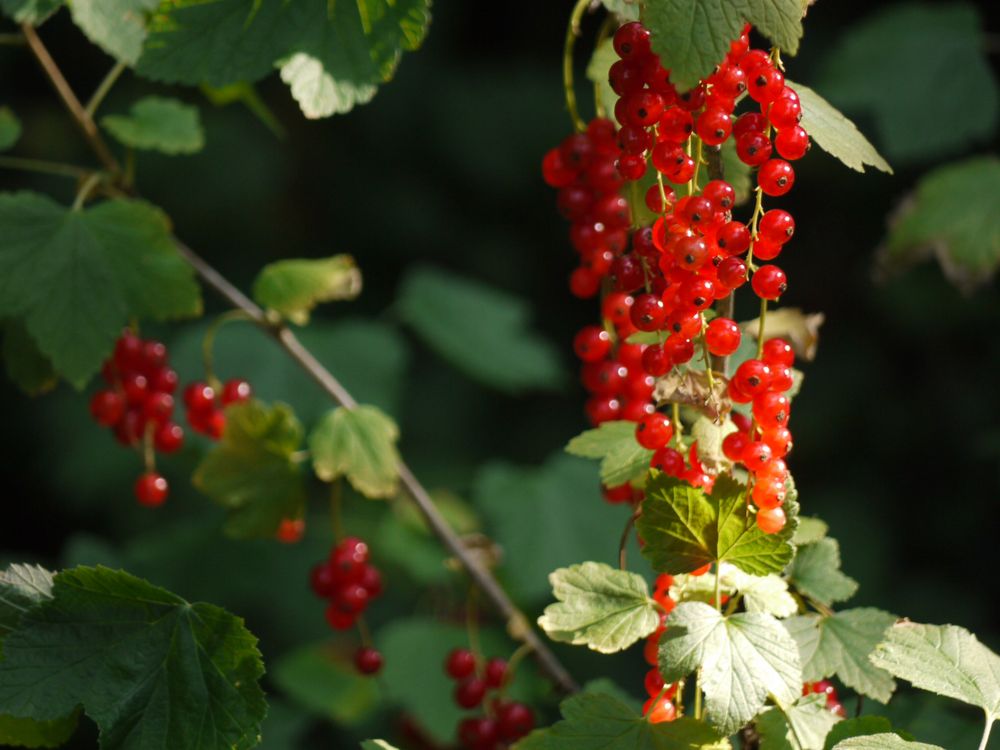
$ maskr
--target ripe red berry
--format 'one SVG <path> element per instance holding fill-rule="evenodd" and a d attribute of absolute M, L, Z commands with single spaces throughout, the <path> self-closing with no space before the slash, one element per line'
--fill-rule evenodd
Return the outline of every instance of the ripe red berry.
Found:
<path fill-rule="evenodd" d="M 534 717 L 530 708 L 522 703 L 516 702 L 504 703 L 497 707 L 497 715 L 499 735 L 504 741 L 511 742 L 528 734 L 534 728 Z"/>
<path fill-rule="evenodd" d="M 743 432 L 738 431 L 729 434 L 723 440 L 722 447 L 724 455 L 729 459 L 734 462 L 742 460 L 743 455 L 750 442 L 749 436 Z"/>
<path fill-rule="evenodd" d="M 110 390 L 103 390 L 95 393 L 90 402 L 90 409 L 93 419 L 101 426 L 110 427 L 115 425 L 121 420 L 125 413 L 125 400 L 121 394 Z"/>
<path fill-rule="evenodd" d="M 695 126 L 695 131 L 704 143 L 710 146 L 717 146 L 727 140 L 732 131 L 732 121 L 729 113 L 720 108 L 710 107 L 705 109 L 697 119 Z"/>
<path fill-rule="evenodd" d="M 122 378 L 122 386 L 127 404 L 130 406 L 141 406 L 145 400 L 149 391 L 148 379 L 144 375 L 137 373 L 133 373 L 127 375 Z"/>
<path fill-rule="evenodd" d="M 341 610 L 336 603 L 332 602 L 327 607 L 324 614 L 328 624 L 332 628 L 336 630 L 347 630 L 354 626 L 358 614 Z"/>
<path fill-rule="evenodd" d="M 809 137 L 806 131 L 799 125 L 779 131 L 774 140 L 775 149 L 784 159 L 792 161 L 802 158 L 808 152 L 810 145 Z"/>
<path fill-rule="evenodd" d="M 771 376 L 770 366 L 761 360 L 751 359 L 742 363 L 737 369 L 733 377 L 733 381 L 741 392 L 752 397 L 768 390 Z"/>
<path fill-rule="evenodd" d="M 673 427 L 669 418 L 660 412 L 656 412 L 643 418 L 636 427 L 636 439 L 642 447 L 655 451 L 667 445 L 673 435 Z"/>
<path fill-rule="evenodd" d="M 771 142 L 764 133 L 752 131 L 739 137 L 736 142 L 736 146 L 738 158 L 746 164 L 753 166 L 761 165 L 768 161 L 772 150 Z"/>
<path fill-rule="evenodd" d="M 752 70 L 747 70 L 747 94 L 756 101 L 762 103 L 773 102 L 779 97 L 784 87 L 784 76 L 781 71 L 769 65 L 758 67 Z"/>
<path fill-rule="evenodd" d="M 663 114 L 658 125 L 658 131 L 659 139 L 663 142 L 676 145 L 683 144 L 693 132 L 693 119 L 691 113 L 679 107 L 669 107 Z"/>
<path fill-rule="evenodd" d="M 354 655 L 354 664 L 360 674 L 367 675 L 373 675 L 380 671 L 383 665 L 383 656 L 379 651 L 371 647 L 362 647 L 357 650 Z"/>
<path fill-rule="evenodd" d="M 786 490 L 784 481 L 773 478 L 766 478 L 762 479 L 758 477 L 755 482 L 751 491 L 751 497 L 759 509 L 768 509 L 780 507 L 784 501 L 786 494 Z"/>
<path fill-rule="evenodd" d="M 358 579 L 358 585 L 362 586 L 368 593 L 369 599 L 377 597 L 383 591 L 383 586 L 381 574 L 377 568 L 369 564 L 365 564 L 361 573 Z"/>
<path fill-rule="evenodd" d="M 772 452 L 769 446 L 761 442 L 752 442 L 746 448 L 742 456 L 742 461 L 750 472 L 756 472 L 760 470 L 772 460 Z"/>
<path fill-rule="evenodd" d="M 784 244 L 793 236 L 795 228 L 795 221 L 789 212 L 779 209 L 772 209 L 762 214 L 758 227 L 760 236 L 776 244 Z"/>
<path fill-rule="evenodd" d="M 467 709 L 472 709 L 481 703 L 486 691 L 486 685 L 485 681 L 477 677 L 470 677 L 457 684 L 454 694 L 455 702 L 461 707 Z"/>
<path fill-rule="evenodd" d="M 670 370 L 672 363 L 670 356 L 665 352 L 664 347 L 658 344 L 654 344 L 646 348 L 642 355 L 642 367 L 645 372 L 652 376 L 657 377 L 664 375 Z"/>
<path fill-rule="evenodd" d="M 300 542 L 305 532 L 305 523 L 303 519 L 299 518 L 295 519 L 285 518 L 280 521 L 275 537 L 280 542 L 286 544 L 292 544 Z"/>
<path fill-rule="evenodd" d="M 252 394 L 252 387 L 248 381 L 241 379 L 229 379 L 224 385 L 220 398 L 221 402 L 224 406 L 245 401 L 251 398 Z"/>
<path fill-rule="evenodd" d="M 488 660 L 484 669 L 484 678 L 486 683 L 489 688 L 498 688 L 502 686 L 507 674 L 507 663 L 504 659 L 495 657 Z"/>
<path fill-rule="evenodd" d="M 764 431 L 780 427 L 787 426 L 790 412 L 790 400 L 780 392 L 770 391 L 755 396 L 753 404 L 752 412 L 757 423 Z"/>
<path fill-rule="evenodd" d="M 763 193 L 769 196 L 781 196 L 787 193 L 793 186 L 795 177 L 794 170 L 788 162 L 780 159 L 770 159 L 763 162 L 758 173 L 758 183 Z"/>
<path fill-rule="evenodd" d="M 184 432 L 180 425 L 169 421 L 165 421 L 157 427 L 154 433 L 154 446 L 157 451 L 167 454 L 174 453 L 182 446 L 183 442 Z"/>
<path fill-rule="evenodd" d="M 616 54 L 623 59 L 642 58 L 650 52 L 650 33 L 639 21 L 633 21 L 625 24 L 618 28 L 613 37 L 613 44 Z"/>
<path fill-rule="evenodd" d="M 331 565 L 325 562 L 314 565 L 310 572 L 310 586 L 314 594 L 322 598 L 329 598 L 333 596 L 338 584 L 335 572 Z"/>
<path fill-rule="evenodd" d="M 762 436 L 762 441 L 771 449 L 773 458 L 783 458 L 790 452 L 793 446 L 793 440 L 791 432 L 785 427 L 776 427 L 764 432 Z"/>
<path fill-rule="evenodd" d="M 787 277 L 784 271 L 775 265 L 762 265 L 754 274 L 751 280 L 751 285 L 755 293 L 764 300 L 777 300 L 787 289 Z"/>
<path fill-rule="evenodd" d="M 600 326 L 592 325 L 581 329 L 574 338 L 573 345 L 576 354 L 583 362 L 596 362 L 604 359 L 609 352 L 612 344 L 610 334 Z"/>
<path fill-rule="evenodd" d="M 173 394 L 177 387 L 179 380 L 176 371 L 166 367 L 162 367 L 153 372 L 149 377 L 149 387 L 151 391 Z"/>
<path fill-rule="evenodd" d="M 747 264 L 740 258 L 733 256 L 720 261 L 717 271 L 719 280 L 723 287 L 730 290 L 734 290 L 744 284 L 747 279 Z"/>
<path fill-rule="evenodd" d="M 476 663 L 474 654 L 467 649 L 457 648 L 451 651 L 448 655 L 445 662 L 445 672 L 452 678 L 456 680 L 461 680 L 471 676 L 475 669 Z"/>
<path fill-rule="evenodd" d="M 643 706 L 643 712 L 647 719 L 651 723 L 660 723 L 673 721 L 676 717 L 676 708 L 672 701 L 665 697 L 650 697 Z"/>
<path fill-rule="evenodd" d="M 368 590 L 356 583 L 349 583 L 337 589 L 334 594 L 333 601 L 339 610 L 342 612 L 353 614 L 358 614 L 364 610 L 368 603 L 369 599 Z"/>
<path fill-rule="evenodd" d="M 729 318 L 719 317 L 709 322 L 705 331 L 705 341 L 710 353 L 717 356 L 729 356 L 738 349 L 741 339 L 741 334 L 738 324 Z"/>
<path fill-rule="evenodd" d="M 660 694 L 665 684 L 665 683 L 657 667 L 652 667 L 646 674 L 644 680 L 644 686 L 649 697 L 654 697 Z"/>
<path fill-rule="evenodd" d="M 148 507 L 155 507 L 160 505 L 166 500 L 169 490 L 167 480 L 161 475 L 155 472 L 146 472 L 139 476 L 134 486 L 134 494 L 139 503 Z"/>
<path fill-rule="evenodd" d="M 794 351 L 790 344 L 785 340 L 780 338 L 773 338 L 765 341 L 762 354 L 762 359 L 773 368 L 777 366 L 791 367 L 794 362 Z"/>
<path fill-rule="evenodd" d="M 630 319 L 634 326 L 641 331 L 652 331 L 661 329 L 666 320 L 667 310 L 662 300 L 656 294 L 641 294 L 636 297 L 630 312 Z"/>
<path fill-rule="evenodd" d="M 188 409 L 195 411 L 207 411 L 215 408 L 215 392 L 213 388 L 206 383 L 199 380 L 188 385 L 185 390 L 183 400 Z"/>
<path fill-rule="evenodd" d="M 756 517 L 756 524 L 764 534 L 773 534 L 778 532 L 785 527 L 786 519 L 785 513 L 781 507 L 776 507 L 759 510 Z"/>
<path fill-rule="evenodd" d="M 146 397 L 142 404 L 143 414 L 146 420 L 155 424 L 160 425 L 169 420 L 173 413 L 174 407 L 174 397 L 167 393 L 161 393 L 151 392 Z"/>
<path fill-rule="evenodd" d="M 664 447 L 657 450 L 652 457 L 650 461 L 650 467 L 658 470 L 670 476 L 678 477 L 685 471 L 686 467 L 683 455 L 674 448 Z"/>

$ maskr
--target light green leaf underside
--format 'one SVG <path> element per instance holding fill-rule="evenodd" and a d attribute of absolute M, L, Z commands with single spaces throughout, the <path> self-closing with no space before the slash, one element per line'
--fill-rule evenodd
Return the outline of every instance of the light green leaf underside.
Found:
<path fill-rule="evenodd" d="M 810 695 L 801 698 L 785 710 L 776 707 L 769 709 L 760 715 L 755 722 L 761 741 L 760 746 L 761 750 L 823 750 L 824 740 L 834 725 L 841 721 L 840 717 L 827 709 L 826 705 L 827 699 L 826 695 Z"/>
<path fill-rule="evenodd" d="M 835 539 L 824 538 L 815 542 L 799 547 L 788 571 L 788 577 L 791 584 L 803 594 L 827 605 L 849 599 L 855 594 L 858 588 L 858 582 L 840 572 L 840 558 L 839 545 Z"/>
<path fill-rule="evenodd" d="M 825 151 L 855 171 L 864 172 L 867 164 L 892 175 L 893 169 L 850 120 L 819 94 L 803 84 L 789 81 L 788 83 L 799 95 L 802 108 L 801 126 L 807 131 L 811 139 Z"/>
<path fill-rule="evenodd" d="M 69 6 L 74 23 L 81 29 L 88 39 L 113 57 L 131 66 L 139 59 L 146 36 L 147 17 L 160 6 L 159 0 L 72 0 Z"/>
<path fill-rule="evenodd" d="M 319 303 L 354 299 L 360 294 L 362 286 L 362 276 L 352 256 L 346 255 L 338 255 L 327 258 L 317 259 L 295 259 L 279 261 L 265 266 L 258 275 L 253 285 L 253 296 L 258 303 L 277 312 L 298 325 L 305 325 L 313 308 Z"/>
<path fill-rule="evenodd" d="M 370 498 L 388 498 L 396 493 L 398 485 L 398 470 L 400 459 L 396 445 L 399 433 L 396 423 L 376 406 L 360 405 L 353 409 L 339 407 L 329 412 L 314 429 L 309 438 L 309 442 L 314 468 L 318 477 L 324 481 L 331 482 L 344 475 L 356 490 Z"/>
<path fill-rule="evenodd" d="M 635 439 L 635 423 L 627 421 L 612 421 L 603 423 L 598 427 L 584 432 L 572 439 L 566 446 L 566 450 L 569 454 L 590 458 L 601 459 L 600 475 L 602 483 L 610 487 L 617 486 L 644 476 L 648 470 L 653 451 L 643 448 Z"/>
<path fill-rule="evenodd" d="M 834 746 L 833 750 L 945 750 L 939 746 L 916 742 L 912 742 L 904 740 L 896 734 L 887 733 L 851 738 L 843 741 Z"/>

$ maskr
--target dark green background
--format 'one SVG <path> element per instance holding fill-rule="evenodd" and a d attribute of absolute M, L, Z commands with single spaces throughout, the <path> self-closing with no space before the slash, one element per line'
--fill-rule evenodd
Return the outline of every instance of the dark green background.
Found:
<path fill-rule="evenodd" d="M 394 325 L 393 296 L 408 268 L 420 263 L 445 267 L 515 293 L 534 305 L 537 330 L 559 347 L 568 377 L 565 390 L 512 396 L 475 385 L 404 332 L 363 345 L 365 361 L 407 361 L 405 384 L 384 399 L 402 424 L 402 451 L 431 487 L 447 487 L 468 499 L 476 469 L 495 459 L 537 465 L 585 427 L 569 342 L 576 328 L 595 319 L 594 304 L 570 298 L 565 283 L 573 258 L 553 195 L 538 176 L 541 154 L 568 132 L 559 71 L 562 36 L 569 3 L 491 4 L 438 0 L 426 46 L 404 58 L 397 76 L 367 107 L 332 120 L 306 122 L 275 75 L 258 88 L 287 132 L 280 140 L 239 105 L 216 109 L 190 90 L 168 92 L 201 104 L 208 146 L 195 157 L 138 156 L 141 191 L 171 215 L 179 235 L 245 289 L 261 265 L 280 258 L 351 252 L 364 270 L 365 290 L 359 302 L 330 308 L 320 318 L 363 317 Z M 806 512 L 826 518 L 843 548 L 844 570 L 863 584 L 855 604 L 880 606 L 915 620 L 966 625 L 993 647 L 1000 646 L 996 550 L 1000 452 L 1000 306 L 995 282 L 966 297 L 951 287 L 935 265 L 925 264 L 881 284 L 873 281 L 873 258 L 890 214 L 926 169 L 956 156 L 989 151 L 996 141 L 898 166 L 895 176 L 854 173 L 815 149 L 798 170 L 797 187 L 784 203 L 798 220 L 795 241 L 780 261 L 792 280 L 783 304 L 826 313 L 818 359 L 809 365 L 792 421 L 797 445 L 790 461 Z M 4 380 L 0 390 L 0 494 L 4 501 L 0 557 L 57 566 L 71 560 L 126 562 L 138 572 L 191 598 L 209 598 L 235 610 L 263 640 L 266 659 L 324 635 L 320 607 L 304 591 L 306 569 L 329 543 L 320 510 L 302 547 L 217 542 L 219 515 L 185 481 L 202 443 L 167 465 L 176 490 L 168 506 L 155 514 L 136 508 L 130 490 L 139 462 L 87 419 L 86 400 L 64 386 L 53 396 L 31 401 Z M 27 52 L 0 46 L 0 102 L 16 110 L 27 130 L 15 153 L 91 164 L 91 159 Z M 811 84 L 836 40 L 871 9 L 871 2 L 822 0 L 809 12 L 802 55 L 787 61 L 790 77 Z M 44 27 L 42 35 L 80 93 L 92 90 L 111 63 L 74 29 L 64 11 Z M 282 355 L 261 339 L 240 331 L 223 344 L 222 374 L 255 377 Z M 377 626 L 410 611 L 448 613 L 459 596 L 424 595 L 400 585 L 372 613 Z M 642 668 L 637 654 L 602 660 L 562 648 L 583 680 L 613 668 L 620 684 L 639 694 Z M 190 355 L 180 362 L 185 380 L 198 376 L 194 334 L 183 325 L 155 332 Z M 0 189 L 32 186 L 71 201 L 73 184 L 1 172 Z M 121 112 L 139 94 L 166 89 L 126 76 L 105 105 L 104 112 Z M 350 746 L 329 728 L 313 725 L 300 746 Z M 351 372 L 351 348 L 325 347 L 325 359 L 338 374 Z M 374 531 L 378 509 L 355 500 L 356 528 Z M 925 117 L 952 120 L 963 112 L 940 109 L 928 87 Z M 284 587 L 295 592 L 296 608 L 277 612 L 270 597 Z M 592 557 L 609 560 L 618 528 Z M 405 580 L 398 548 L 385 564 Z M 222 311 L 219 300 L 206 291 L 208 312 Z M 122 547 L 139 534 L 143 543 L 123 554 Z M 580 497 L 581 513 L 599 500 Z M 901 80 L 899 86 L 924 87 L 921 80 Z"/>

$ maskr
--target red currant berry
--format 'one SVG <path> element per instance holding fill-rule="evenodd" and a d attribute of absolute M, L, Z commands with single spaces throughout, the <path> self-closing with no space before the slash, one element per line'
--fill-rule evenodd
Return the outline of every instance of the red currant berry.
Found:
<path fill-rule="evenodd" d="M 173 394 L 178 386 L 179 380 L 177 372 L 169 368 L 163 367 L 152 373 L 149 378 L 149 390 L 156 392 Z"/>
<path fill-rule="evenodd" d="M 763 162 L 758 173 L 758 183 L 763 193 L 769 196 L 781 196 L 789 192 L 794 183 L 795 175 L 792 166 L 786 161 L 779 159 L 770 159 Z M 759 164 L 762 162 L 754 162 Z"/>
<path fill-rule="evenodd" d="M 758 268 L 751 280 L 751 285 L 755 293 L 763 299 L 772 301 L 778 299 L 787 289 L 787 277 L 784 271 L 775 265 L 765 265 Z"/>
<path fill-rule="evenodd" d="M 759 230 L 760 236 L 776 244 L 784 244 L 794 235 L 795 223 L 791 214 L 781 209 L 773 209 L 764 213 L 759 222 Z"/>
<path fill-rule="evenodd" d="M 735 191 L 731 184 L 723 180 L 712 180 L 705 185 L 702 192 L 702 196 L 708 200 L 714 211 L 719 212 L 725 212 L 730 210 L 735 204 L 736 196 Z"/>
<path fill-rule="evenodd" d="M 723 287 L 730 290 L 734 290 L 745 283 L 747 279 L 747 265 L 741 258 L 733 256 L 721 261 L 718 267 L 717 272 L 720 283 Z"/>
<path fill-rule="evenodd" d="M 785 159 L 792 161 L 802 158 L 808 151 L 810 147 L 809 135 L 800 125 L 778 131 L 774 141 L 775 150 Z"/>
<path fill-rule="evenodd" d="M 738 158 L 746 164 L 753 166 L 761 165 L 768 161 L 772 148 L 770 140 L 763 133 L 751 131 L 737 138 L 736 145 Z"/>
<path fill-rule="evenodd" d="M 379 651 L 371 647 L 362 647 L 357 650 L 354 655 L 354 663 L 357 670 L 360 674 L 367 675 L 372 675 L 378 673 L 381 669 L 383 665 L 383 656 Z"/>
<path fill-rule="evenodd" d="M 602 486 L 602 495 L 607 502 L 611 504 L 617 504 L 629 502 L 633 499 L 633 489 L 629 483 L 624 484 L 612 487 Z"/>
<path fill-rule="evenodd" d="M 675 145 L 683 144 L 693 132 L 693 119 L 691 113 L 678 107 L 669 107 L 663 114 L 658 125 L 658 136 L 661 141 Z"/>
<path fill-rule="evenodd" d="M 634 154 L 624 154 L 618 160 L 617 164 L 619 172 L 624 179 L 631 181 L 636 181 L 642 178 L 646 171 L 646 161 L 643 156 Z"/>
<path fill-rule="evenodd" d="M 649 697 L 654 697 L 660 694 L 664 687 L 665 683 L 658 669 L 654 667 L 646 673 L 644 680 L 644 686 Z"/>
<path fill-rule="evenodd" d="M 502 686 L 507 674 L 507 663 L 504 659 L 495 657 L 487 661 L 484 670 L 484 678 L 488 688 L 498 688 Z"/>
<path fill-rule="evenodd" d="M 664 347 L 658 344 L 654 344 L 646 348 L 642 355 L 642 367 L 645 372 L 654 377 L 659 377 L 666 374 L 670 369 L 672 365 L 671 357 L 665 352 Z"/>
<path fill-rule="evenodd" d="M 570 165 L 566 164 L 558 148 L 553 148 L 545 154 L 542 163 L 542 173 L 544 181 L 550 186 L 556 188 L 566 187 L 576 179 L 577 173 Z"/>
<path fill-rule="evenodd" d="M 674 721 L 676 717 L 676 708 L 672 701 L 664 697 L 658 698 L 652 697 L 646 701 L 643 707 L 643 713 L 651 724 Z"/>
<path fill-rule="evenodd" d="M 167 421 L 159 425 L 154 433 L 154 446 L 156 450 L 165 454 L 175 453 L 182 446 L 183 442 L 184 432 L 180 425 Z"/>
<path fill-rule="evenodd" d="M 756 472 L 760 470 L 772 460 L 772 452 L 769 446 L 761 442 L 752 442 L 747 447 L 742 456 L 742 461 L 750 472 Z"/>
<path fill-rule="evenodd" d="M 636 427 L 636 439 L 642 447 L 655 451 L 667 445 L 673 435 L 673 427 L 669 418 L 664 414 L 657 412 L 643 418 Z"/>
<path fill-rule="evenodd" d="M 499 735 L 499 729 L 497 720 L 484 716 L 476 716 L 462 719 L 459 723 L 457 731 L 460 744 L 467 750 L 492 750 L 496 747 Z"/>
<path fill-rule="evenodd" d="M 667 318 L 667 310 L 662 300 L 654 294 L 641 294 L 636 297 L 630 312 L 630 318 L 633 325 L 641 331 L 653 331 L 661 329 Z"/>
<path fill-rule="evenodd" d="M 794 362 L 794 351 L 790 344 L 784 339 L 778 338 L 773 338 L 765 341 L 763 349 L 762 358 L 764 362 L 773 367 L 778 366 L 791 367 Z"/>
<path fill-rule="evenodd" d="M 753 133 L 764 134 L 768 123 L 766 118 L 762 113 L 756 112 L 749 112 L 739 116 L 736 120 L 733 127 L 733 134 L 737 139 L 749 133 Z"/>
<path fill-rule="evenodd" d="M 483 680 L 476 677 L 470 677 L 459 683 L 456 687 L 454 694 L 455 702 L 461 707 L 467 709 L 472 709 L 479 705 L 482 701 L 486 691 L 486 684 Z"/>
<path fill-rule="evenodd" d="M 573 347 L 577 356 L 584 362 L 596 362 L 604 359 L 610 351 L 612 342 L 610 335 L 605 329 L 592 324 L 581 329 L 574 338 Z"/>
<path fill-rule="evenodd" d="M 779 69 L 769 66 L 760 66 L 752 70 L 747 70 L 747 92 L 751 98 L 760 103 L 774 102 L 780 95 L 784 87 L 784 76 Z"/>
<path fill-rule="evenodd" d="M 336 603 L 331 602 L 327 607 L 324 614 L 328 624 L 332 629 L 341 631 L 349 629 L 353 627 L 356 621 L 357 617 L 356 613 L 342 611 Z"/>
<path fill-rule="evenodd" d="M 786 517 L 782 507 L 775 507 L 759 510 L 756 516 L 756 523 L 759 529 L 765 534 L 772 534 L 780 532 L 784 528 L 786 521 Z"/>
<path fill-rule="evenodd" d="M 729 356 L 738 349 L 741 339 L 741 332 L 736 322 L 728 318 L 715 318 L 706 326 L 705 339 L 709 352 L 716 356 Z"/>
<path fill-rule="evenodd" d="M 338 588 L 334 595 L 333 600 L 340 611 L 353 614 L 358 614 L 364 610 L 368 603 L 369 597 L 368 591 L 363 587 L 358 584 L 353 583 L 349 583 Z"/>
<path fill-rule="evenodd" d="M 764 432 L 762 436 L 762 441 L 771 448 L 772 454 L 774 458 L 784 458 L 791 450 L 793 446 L 793 440 L 791 432 L 785 427 L 776 427 Z"/>
<path fill-rule="evenodd" d="M 253 392 L 252 387 L 248 381 L 241 379 L 230 379 L 224 385 L 220 398 L 221 402 L 224 406 L 236 403 L 244 402 L 251 398 Z"/>
<path fill-rule="evenodd" d="M 759 509 L 764 509 L 777 508 L 783 504 L 786 494 L 786 490 L 784 481 L 772 478 L 762 479 L 757 477 L 751 491 L 751 497 Z"/>
<path fill-rule="evenodd" d="M 117 341 L 113 356 L 115 366 L 119 373 L 129 373 L 139 369 L 142 365 L 143 341 L 130 331 L 124 331 Z"/>
<path fill-rule="evenodd" d="M 295 519 L 286 518 L 281 520 L 275 534 L 275 538 L 280 542 L 286 544 L 294 544 L 299 542 L 303 537 L 305 530 L 305 523 L 303 519 L 299 518 Z"/>
<path fill-rule="evenodd" d="M 625 24 L 618 28 L 613 37 L 613 44 L 616 54 L 623 59 L 641 58 L 650 53 L 650 33 L 640 22 L 634 21 Z"/>
<path fill-rule="evenodd" d="M 161 475 L 155 472 L 148 472 L 139 476 L 134 486 L 134 494 L 139 503 L 148 507 L 155 507 L 160 505 L 167 499 L 169 488 L 167 480 Z"/>
<path fill-rule="evenodd" d="M 476 663 L 475 657 L 473 653 L 467 649 L 457 648 L 451 651 L 448 655 L 445 662 L 445 670 L 448 676 L 456 680 L 462 680 L 472 675 L 475 669 Z"/>
<path fill-rule="evenodd" d="M 499 734 L 502 739 L 508 742 L 516 740 L 528 734 L 534 728 L 534 717 L 530 708 L 522 703 L 511 702 L 503 704 L 497 708 L 497 716 L 499 727 Z"/>
<path fill-rule="evenodd" d="M 731 461 L 736 462 L 741 460 L 744 453 L 750 442 L 749 436 L 743 432 L 738 431 L 728 434 L 723 440 L 722 447 L 724 455 Z"/>
<path fill-rule="evenodd" d="M 576 297 L 582 299 L 587 299 L 595 296 L 599 292 L 601 280 L 601 276 L 585 266 L 582 266 L 575 269 L 570 276 L 569 286 L 571 294 Z"/>
<path fill-rule="evenodd" d="M 315 565 L 310 572 L 310 587 L 315 595 L 322 598 L 328 598 L 332 597 L 337 587 L 337 578 L 334 570 L 329 563 L 323 562 Z"/>
<path fill-rule="evenodd" d="M 769 107 L 767 113 L 768 118 L 772 125 L 780 131 L 787 128 L 791 128 L 797 126 L 802 114 L 801 104 L 797 99 L 793 99 L 789 97 L 779 96 Z"/>
<path fill-rule="evenodd" d="M 771 373 L 770 366 L 763 361 L 755 359 L 751 359 L 742 363 L 735 372 L 733 379 L 740 391 L 752 397 L 764 392 L 769 388 Z"/>
<path fill-rule="evenodd" d="M 683 455 L 674 448 L 664 447 L 657 450 L 652 457 L 650 463 L 651 468 L 661 471 L 669 476 L 679 477 L 685 471 L 686 467 Z"/>
<path fill-rule="evenodd" d="M 619 419 L 622 411 L 622 404 L 617 398 L 610 396 L 598 395 L 587 400 L 585 407 L 585 411 L 592 425 L 597 426 L 605 422 Z"/>
<path fill-rule="evenodd" d="M 720 108 L 711 107 L 705 109 L 697 119 L 695 126 L 695 131 L 704 143 L 710 146 L 719 146 L 728 138 L 732 131 L 732 122 L 729 113 Z"/>
<path fill-rule="evenodd" d="M 195 411 L 207 411 L 215 408 L 215 392 L 213 388 L 204 382 L 196 381 L 187 386 L 184 392 L 184 402 L 188 409 Z"/>
<path fill-rule="evenodd" d="M 100 426 L 110 427 L 116 425 L 125 414 L 125 399 L 117 392 L 109 390 L 103 390 L 95 393 L 90 402 L 90 411 L 93 418 Z"/>
<path fill-rule="evenodd" d="M 790 400 L 780 392 L 770 391 L 755 396 L 753 404 L 752 412 L 758 425 L 765 431 L 779 427 L 787 426 L 790 412 Z"/>
<path fill-rule="evenodd" d="M 153 392 L 148 394 L 142 405 L 144 417 L 147 421 L 159 425 L 164 423 L 172 416 L 174 408 L 174 399 L 170 394 Z"/>
<path fill-rule="evenodd" d="M 369 564 L 365 564 L 361 573 L 358 579 L 358 584 L 364 588 L 368 593 L 369 599 L 372 599 L 380 595 L 383 589 L 382 577 L 378 569 Z"/>
<path fill-rule="evenodd" d="M 149 393 L 148 380 L 144 375 L 135 373 L 124 376 L 122 379 L 122 386 L 125 396 L 126 403 L 130 406 L 141 406 Z"/>

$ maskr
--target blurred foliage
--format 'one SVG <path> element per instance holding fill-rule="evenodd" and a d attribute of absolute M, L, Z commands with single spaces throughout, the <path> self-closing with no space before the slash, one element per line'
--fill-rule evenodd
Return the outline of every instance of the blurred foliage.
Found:
<path fill-rule="evenodd" d="M 482 529 L 496 538 L 502 550 L 499 572 L 534 618 L 545 605 L 549 570 L 589 558 L 612 563 L 628 511 L 599 500 L 595 464 L 551 455 L 585 428 L 580 387 L 542 391 L 480 384 L 512 365 L 473 319 L 455 320 L 483 361 L 456 370 L 436 354 L 438 338 L 411 336 L 406 310 L 393 302 L 408 272 L 427 262 L 520 300 L 527 325 L 515 331 L 515 343 L 537 342 L 552 384 L 573 366 L 569 342 L 578 327 L 595 319 L 594 305 L 571 299 L 564 283 L 574 258 L 550 192 L 538 177 L 540 154 L 570 131 L 561 96 L 559 61 L 568 3 L 540 3 L 527 23 L 518 4 L 493 5 L 488 28 L 477 4 L 438 0 L 428 39 L 369 104 L 344 117 L 309 123 L 275 75 L 227 105 L 214 105 L 190 89 L 148 84 L 125 74 L 103 109 L 123 113 L 142 95 L 172 96 L 201 109 L 205 149 L 177 160 L 147 151 L 136 156 L 138 185 L 170 217 L 179 235 L 246 290 L 265 263 L 349 252 L 363 270 L 364 292 L 357 301 L 318 309 L 301 338 L 359 399 L 387 411 L 401 427 L 400 450 L 430 488 L 449 490 L 448 513 L 466 532 Z M 1000 471 L 1000 337 L 990 335 L 1000 315 L 995 281 L 966 296 L 927 263 L 875 284 L 872 265 L 890 214 L 930 169 L 996 149 L 996 36 L 982 33 L 988 3 L 881 3 L 823 0 L 810 8 L 800 56 L 786 60 L 790 77 L 811 84 L 858 122 L 897 173 L 857 175 L 817 149 L 803 163 L 787 203 L 798 229 L 783 264 L 793 283 L 784 304 L 827 315 L 817 356 L 795 405 L 796 450 L 790 462 L 806 513 L 824 518 L 841 544 L 845 572 L 861 583 L 856 606 L 877 605 L 920 621 L 961 623 L 994 647 L 1000 642 L 999 592 L 993 568 Z M 326 488 L 310 482 L 306 538 L 296 546 L 224 537 L 224 512 L 194 490 L 188 479 L 209 445 L 195 437 L 164 467 L 174 489 L 169 503 L 153 514 L 130 497 L 141 462 L 90 421 L 85 399 L 66 386 L 31 400 L 6 380 L 0 395 L 6 426 L 0 433 L 0 479 L 6 514 L 0 529 L 0 558 L 58 566 L 83 563 L 121 566 L 192 601 L 210 601 L 239 614 L 261 639 L 271 711 L 263 727 L 264 748 L 350 747 L 359 736 L 382 736 L 407 748 L 397 709 L 426 715 L 440 737 L 453 719 L 439 663 L 461 637 L 466 585 L 407 506 L 345 498 L 346 526 L 369 540 L 388 587 L 369 612 L 376 639 L 406 655 L 389 659 L 384 683 L 389 698 L 340 727 L 325 721 L 343 676 L 301 656 L 318 650 L 346 663 L 357 636 L 332 636 L 307 585 L 308 570 L 331 546 Z M 22 124 L 12 155 L 91 163 L 91 156 L 25 51 L 0 45 L 3 100 Z M 214 352 L 219 377 L 247 377 L 263 400 L 289 402 L 308 431 L 330 405 L 318 387 L 288 361 L 268 337 L 244 323 L 221 328 Z M 979 732 L 976 713 L 905 692 L 879 713 L 928 742 L 956 748 L 972 746 Z M 43 29 L 46 41 L 80 92 L 93 91 L 112 63 L 59 13 Z M 606 676 L 638 696 L 645 666 L 638 652 L 611 658 L 557 645 L 578 680 Z M 202 322 L 144 330 L 170 343 L 172 361 L 185 381 L 201 376 Z M 0 171 L 0 189 L 40 189 L 67 203 L 75 192 L 72 181 Z M 554 700 L 528 665 L 520 684 L 553 719 Z M 73 746 L 95 747 L 96 729 L 85 720 Z M 490 650 L 509 654 L 513 643 L 489 627 Z M 587 17 L 583 39 L 593 38 L 598 21 Z M 225 309 L 206 293 L 209 315 Z M 744 299 L 738 318 L 757 314 Z"/>

